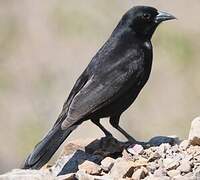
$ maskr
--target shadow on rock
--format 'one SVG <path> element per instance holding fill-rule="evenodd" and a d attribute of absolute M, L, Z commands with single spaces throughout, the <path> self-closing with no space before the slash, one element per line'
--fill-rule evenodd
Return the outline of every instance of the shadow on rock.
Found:
<path fill-rule="evenodd" d="M 179 142 L 177 138 L 162 136 L 157 136 L 152 138 L 147 142 L 139 142 L 139 141 L 132 143 L 134 142 L 121 142 L 116 139 L 113 137 L 102 137 L 104 138 L 94 140 L 88 144 L 80 146 L 77 142 L 72 142 L 64 146 L 65 150 L 65 151 L 62 155 L 58 160 L 56 164 L 51 168 L 53 173 L 57 175 L 61 175 L 70 173 L 74 173 L 78 171 L 80 165 L 87 160 L 95 163 L 98 164 L 106 157 L 110 157 L 115 159 L 121 157 L 122 155 L 123 150 L 129 148 L 130 146 L 132 147 L 135 145 L 141 145 L 142 148 L 148 148 L 154 146 L 158 146 L 162 144 L 163 143 L 168 143 L 171 145 L 178 144 Z M 137 152 L 138 148 L 139 147 L 135 146 L 136 150 Z M 70 149 L 70 152 L 67 151 Z"/>

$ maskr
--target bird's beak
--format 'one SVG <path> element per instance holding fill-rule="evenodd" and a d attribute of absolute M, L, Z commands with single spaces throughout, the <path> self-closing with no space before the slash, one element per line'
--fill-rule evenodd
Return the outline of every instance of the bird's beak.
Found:
<path fill-rule="evenodd" d="M 171 19 L 176 19 L 176 17 L 168 13 L 162 11 L 158 11 L 158 15 L 156 16 L 155 21 L 157 23 L 161 23 L 162 21 L 173 20 Z"/>

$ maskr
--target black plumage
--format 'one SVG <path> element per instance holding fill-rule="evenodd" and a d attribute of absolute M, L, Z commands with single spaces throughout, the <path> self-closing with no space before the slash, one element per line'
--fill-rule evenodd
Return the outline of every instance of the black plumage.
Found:
<path fill-rule="evenodd" d="M 51 157 L 66 138 L 74 129 L 84 121 L 89 119 L 103 130 L 106 136 L 111 136 L 111 133 L 106 130 L 100 123 L 100 118 L 109 117 L 111 125 L 117 129 L 126 136 L 128 140 L 133 141 L 135 140 L 124 130 L 119 125 L 119 120 L 122 113 L 132 104 L 147 81 L 149 77 L 151 70 L 153 53 L 152 50 L 151 38 L 156 28 L 162 21 L 174 19 L 175 17 L 167 13 L 161 12 L 152 7 L 142 6 L 138 6 L 129 10 L 122 18 L 110 37 L 93 58 L 85 70 L 77 80 L 67 100 L 64 104 L 62 111 L 53 127 L 41 142 L 38 143 L 32 153 L 28 157 L 23 168 L 30 168 L 37 169 L 43 166 Z"/>

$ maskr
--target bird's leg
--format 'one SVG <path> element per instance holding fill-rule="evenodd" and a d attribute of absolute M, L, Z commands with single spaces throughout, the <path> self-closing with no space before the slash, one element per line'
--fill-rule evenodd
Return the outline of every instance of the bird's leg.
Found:
<path fill-rule="evenodd" d="M 115 115 L 117 116 L 111 116 L 110 119 L 110 124 L 124 135 L 128 140 L 129 141 L 132 143 L 137 143 L 137 141 L 123 129 L 119 126 L 119 123 L 120 115 Z"/>
<path fill-rule="evenodd" d="M 106 137 L 110 137 L 113 135 L 101 125 L 100 120 L 101 119 L 91 119 L 91 121 L 101 129 L 104 133 Z"/>

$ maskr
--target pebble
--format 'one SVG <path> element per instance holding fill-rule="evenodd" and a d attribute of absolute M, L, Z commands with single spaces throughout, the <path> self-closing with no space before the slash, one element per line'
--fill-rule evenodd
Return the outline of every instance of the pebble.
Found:
<path fill-rule="evenodd" d="M 129 147 L 128 147 L 127 151 L 133 155 L 137 155 L 142 154 L 144 150 L 143 146 L 138 144 L 135 144 L 133 145 Z"/>
<path fill-rule="evenodd" d="M 81 171 L 91 175 L 99 175 L 101 174 L 101 170 L 102 170 L 100 166 L 97 164 L 96 164 L 93 162 L 86 160 L 85 162 L 78 166 L 78 169 Z"/>
<path fill-rule="evenodd" d="M 161 156 L 158 152 L 154 152 L 156 153 L 151 154 L 149 158 L 148 157 L 148 162 L 151 162 L 156 160 L 157 159 L 161 158 Z"/>
<path fill-rule="evenodd" d="M 191 171 L 191 163 L 187 160 L 182 160 L 180 163 L 180 165 L 177 169 L 181 171 L 182 172 L 187 173 Z"/>
<path fill-rule="evenodd" d="M 162 168 L 158 168 L 160 169 L 155 170 L 154 175 L 155 176 L 157 177 L 166 176 L 167 174 L 166 170 Z"/>
<path fill-rule="evenodd" d="M 171 177 L 174 177 L 180 175 L 180 170 L 171 170 L 166 173 Z"/>
<path fill-rule="evenodd" d="M 144 179 L 146 176 L 148 172 L 146 168 L 143 167 L 139 169 L 134 172 L 132 176 L 132 179 L 137 180 Z"/>
<path fill-rule="evenodd" d="M 115 159 L 114 159 L 110 157 L 107 157 L 101 161 L 101 166 L 104 171 L 109 171 L 111 169 L 115 162 Z"/>
<path fill-rule="evenodd" d="M 167 158 L 163 160 L 163 164 L 166 169 L 166 170 L 170 170 L 174 169 L 179 166 L 180 163 L 176 160 L 172 158 Z"/>
<path fill-rule="evenodd" d="M 186 150 L 189 146 L 190 144 L 189 140 L 184 140 L 180 143 L 179 147 L 183 150 Z"/>
<path fill-rule="evenodd" d="M 115 163 L 111 169 L 109 173 L 109 175 L 113 178 L 120 178 L 131 177 L 133 175 L 135 167 L 134 169 L 134 162 L 130 161 L 124 160 L 121 158 L 120 158 L 116 160 Z"/>

